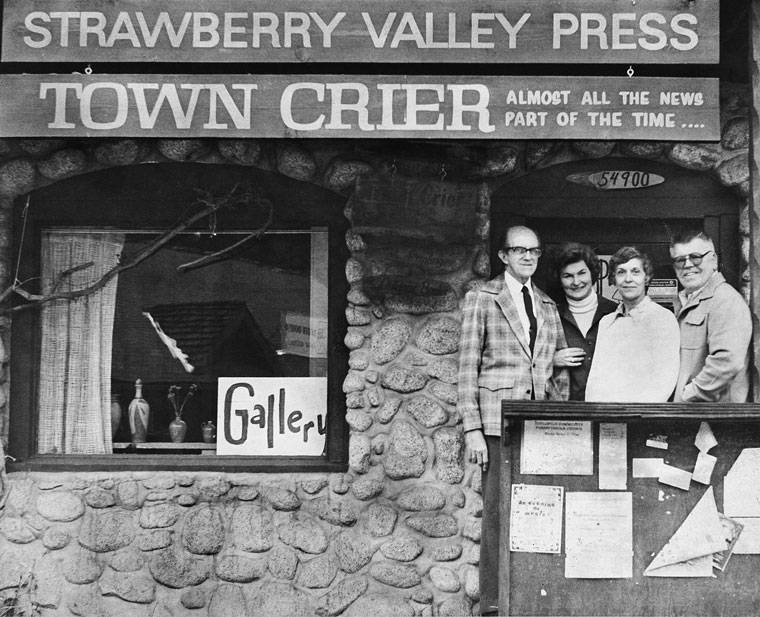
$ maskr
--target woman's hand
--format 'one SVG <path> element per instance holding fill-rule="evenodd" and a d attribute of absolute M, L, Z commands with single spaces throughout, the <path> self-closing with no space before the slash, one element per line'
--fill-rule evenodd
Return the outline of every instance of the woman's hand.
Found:
<path fill-rule="evenodd" d="M 587 354 L 582 348 L 572 347 L 556 350 L 553 359 L 553 363 L 555 367 L 579 367 Z"/>

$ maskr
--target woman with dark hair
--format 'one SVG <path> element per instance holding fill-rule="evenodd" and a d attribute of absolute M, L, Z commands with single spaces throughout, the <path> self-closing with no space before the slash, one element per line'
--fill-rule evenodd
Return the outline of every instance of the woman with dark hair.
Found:
<path fill-rule="evenodd" d="M 556 352 L 554 358 L 555 366 L 568 368 L 570 377 L 570 400 L 584 400 L 587 381 L 596 343 L 599 322 L 603 316 L 614 311 L 618 304 L 594 292 L 594 288 L 599 278 L 600 268 L 598 257 L 589 246 L 577 243 L 564 243 L 553 256 L 551 267 L 552 274 L 559 283 L 566 299 L 557 306 L 566 339 L 569 347 Z"/>
<path fill-rule="evenodd" d="M 673 393 L 679 372 L 680 340 L 679 326 L 673 313 L 652 301 L 647 294 L 647 287 L 653 274 L 653 267 L 648 256 L 635 247 L 622 247 L 610 259 L 610 283 L 616 286 L 621 302 L 614 312 L 603 317 L 599 324 L 597 345 L 586 388 L 586 400 L 612 402 L 666 402 Z"/>

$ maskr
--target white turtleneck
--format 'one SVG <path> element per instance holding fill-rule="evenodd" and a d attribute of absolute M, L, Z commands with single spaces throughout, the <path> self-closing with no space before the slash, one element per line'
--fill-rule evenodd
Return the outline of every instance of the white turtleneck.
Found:
<path fill-rule="evenodd" d="M 584 338 L 591 327 L 594 315 L 598 306 L 598 296 L 594 293 L 590 293 L 584 300 L 575 300 L 567 297 L 568 307 L 576 322 Z"/>

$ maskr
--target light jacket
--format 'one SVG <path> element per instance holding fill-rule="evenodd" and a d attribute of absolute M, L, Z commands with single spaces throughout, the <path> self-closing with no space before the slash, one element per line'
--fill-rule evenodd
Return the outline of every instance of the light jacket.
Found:
<path fill-rule="evenodd" d="M 676 304 L 675 311 L 680 327 L 680 368 L 674 401 L 746 402 L 749 394 L 749 365 L 752 322 L 749 309 L 743 298 L 725 279 L 722 274 L 716 272 L 701 291 L 682 306 L 679 298 Z"/>

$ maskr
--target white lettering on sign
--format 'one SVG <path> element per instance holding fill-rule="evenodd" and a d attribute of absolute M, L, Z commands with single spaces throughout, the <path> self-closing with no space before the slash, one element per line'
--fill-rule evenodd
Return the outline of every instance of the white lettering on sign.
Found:
<path fill-rule="evenodd" d="M 477 80 L 460 76 L 335 76 L 235 75 L 182 75 L 165 77 L 159 83 L 150 76 L 114 75 L 5 75 L 0 78 L 0 130 L 9 137 L 33 134 L 56 137 L 80 135 L 129 136 L 159 135 L 163 137 L 183 136 L 191 132 L 205 138 L 222 134 L 233 137 L 346 137 L 431 136 L 542 139 L 598 138 L 696 140 L 719 140 L 718 85 L 715 79 L 682 79 L 675 88 L 668 78 L 548 77 L 512 77 L 506 82 L 499 76 L 480 76 Z"/>
<path fill-rule="evenodd" d="M 180 84 L 178 88 L 190 94 L 181 101 L 176 84 L 99 82 L 87 85 L 66 83 L 40 83 L 40 99 L 45 100 L 51 92 L 54 99 L 54 116 L 47 128 L 56 129 L 72 128 L 76 126 L 66 117 L 69 93 L 79 100 L 79 119 L 85 128 L 95 130 L 111 130 L 123 126 L 127 120 L 130 100 L 134 103 L 139 119 L 140 129 L 153 129 L 161 110 L 168 106 L 177 129 L 191 129 L 199 98 L 203 94 L 205 99 L 206 119 L 202 127 L 206 129 L 227 129 L 228 123 L 219 121 L 219 102 L 224 109 L 236 129 L 251 129 L 251 92 L 258 89 L 257 84 L 232 84 L 228 87 L 223 84 Z M 238 107 L 230 90 L 243 92 L 243 99 Z M 93 109 L 102 114 L 108 114 L 105 120 L 93 119 Z M 148 104 L 148 91 L 152 96 L 153 103 Z"/>
<path fill-rule="evenodd" d="M 89 48 L 152 48 L 169 46 L 175 49 L 188 46 L 197 49 L 269 48 L 308 49 L 318 46 L 325 49 L 332 48 L 334 35 L 368 38 L 375 49 L 396 49 L 406 47 L 421 49 L 494 49 L 498 43 L 500 47 L 513 50 L 519 47 L 521 32 L 531 20 L 531 12 L 517 12 L 513 15 L 501 12 L 430 11 L 378 12 L 363 11 L 353 14 L 342 11 L 238 11 L 216 12 L 209 11 L 159 12 L 137 11 L 46 11 L 34 10 L 24 16 L 23 44 L 32 49 L 43 49 L 51 46 Z M 667 48 L 683 52 L 692 51 L 699 43 L 699 17 L 690 13 L 665 14 L 651 11 L 646 13 L 624 12 L 602 13 L 581 11 L 551 13 L 551 32 L 553 49 L 660 51 Z M 336 31 L 344 20 L 350 23 Z M 524 37 L 528 41 L 535 32 Z"/>
<path fill-rule="evenodd" d="M 651 12 L 638 17 L 635 13 L 615 13 L 609 21 L 602 13 L 554 13 L 553 18 L 553 49 L 578 48 L 584 50 L 592 49 L 605 50 L 628 50 L 643 49 L 649 51 L 659 51 L 669 46 L 680 51 L 687 51 L 695 48 L 699 41 L 696 29 L 698 21 L 695 16 L 687 13 L 677 14 L 668 21 L 662 14 Z M 635 37 L 635 28 L 625 26 L 626 24 L 638 27 L 645 36 Z"/>
<path fill-rule="evenodd" d="M 375 88 L 381 92 L 381 121 L 375 125 L 369 121 L 370 88 L 362 83 L 301 83 L 290 84 L 284 88 L 280 101 L 280 113 L 286 128 L 294 130 L 307 132 L 325 129 L 334 130 L 358 129 L 369 132 L 376 130 L 410 131 L 414 130 L 449 131 L 478 131 L 484 133 L 494 132 L 495 128 L 490 121 L 489 103 L 490 93 L 488 88 L 481 84 L 463 85 L 449 84 L 378 84 Z M 303 113 L 310 109 L 315 110 L 306 122 L 294 118 L 293 109 Z M 326 103 L 330 111 L 329 118 L 318 110 L 325 108 L 315 103 Z M 445 109 L 450 109 L 450 115 L 446 119 Z M 398 100 L 403 103 L 399 109 Z"/>
<path fill-rule="evenodd" d="M 321 33 L 321 46 L 331 48 L 333 32 L 347 13 L 339 12 L 325 19 L 316 12 L 285 11 L 282 15 L 270 12 L 225 12 L 220 14 L 206 11 L 186 12 L 174 15 L 162 10 L 153 20 L 142 11 L 133 12 L 119 11 L 109 24 L 109 16 L 102 12 L 92 11 L 45 12 L 33 11 L 26 15 L 24 24 L 29 34 L 23 37 L 24 43 L 31 48 L 40 49 L 56 43 L 61 47 L 77 46 L 109 48 L 121 42 L 135 48 L 152 48 L 167 41 L 172 48 L 179 48 L 188 41 L 193 48 L 229 48 L 270 46 L 274 48 L 312 47 L 311 30 L 313 26 Z"/>
<path fill-rule="evenodd" d="M 279 456 L 288 455 L 318 456 L 322 454 L 325 444 L 327 401 L 327 378 L 241 378 L 219 377 L 217 420 L 218 429 L 217 454 L 222 455 Z"/>

